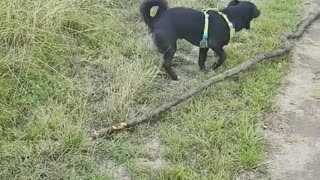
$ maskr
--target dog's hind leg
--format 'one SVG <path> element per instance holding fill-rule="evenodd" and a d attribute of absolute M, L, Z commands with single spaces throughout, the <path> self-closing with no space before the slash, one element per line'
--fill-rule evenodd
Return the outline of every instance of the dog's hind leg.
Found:
<path fill-rule="evenodd" d="M 174 47 L 169 47 L 169 48 L 164 55 L 164 62 L 163 66 L 167 72 L 173 80 L 178 80 L 178 77 L 172 69 L 172 60 L 176 51 L 176 48 Z"/>
<path fill-rule="evenodd" d="M 175 54 L 177 47 L 176 43 L 176 39 L 169 36 L 167 35 L 171 33 L 153 33 L 153 36 L 155 44 L 157 47 L 159 51 L 159 52 L 163 54 L 164 61 L 163 66 L 164 67 L 166 71 L 173 80 L 178 80 L 178 77 L 172 69 L 172 60 Z M 171 34 L 172 36 L 172 33 Z"/>
<path fill-rule="evenodd" d="M 203 71 L 205 70 L 205 64 L 207 57 L 208 48 L 200 48 L 199 51 L 198 66 L 199 64 L 200 70 L 204 70 Z"/>
<path fill-rule="evenodd" d="M 223 64 L 224 64 L 224 63 L 226 59 L 226 54 L 223 48 L 224 47 L 214 47 L 216 48 L 212 48 L 212 49 L 219 57 L 218 61 L 212 65 L 213 70 L 214 69 L 217 69 L 219 67 Z"/>

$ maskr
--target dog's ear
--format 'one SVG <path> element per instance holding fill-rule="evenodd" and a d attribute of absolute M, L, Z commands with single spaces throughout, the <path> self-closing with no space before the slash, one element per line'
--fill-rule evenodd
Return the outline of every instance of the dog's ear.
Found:
<path fill-rule="evenodd" d="M 234 0 L 232 1 L 228 4 L 228 8 L 230 6 L 234 6 L 239 4 L 239 1 L 238 0 Z"/>

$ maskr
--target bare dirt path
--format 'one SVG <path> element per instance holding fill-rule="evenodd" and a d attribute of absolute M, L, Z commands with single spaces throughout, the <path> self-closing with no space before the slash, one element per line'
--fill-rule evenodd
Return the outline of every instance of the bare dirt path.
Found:
<path fill-rule="evenodd" d="M 272 143 L 269 159 L 267 163 L 270 169 L 270 178 L 273 180 L 316 180 L 320 179 L 320 20 L 317 20 L 309 29 L 295 48 L 294 57 L 294 61 L 290 72 L 285 81 L 285 85 L 276 98 L 276 104 L 278 108 L 277 112 L 269 114 L 264 121 L 267 129 L 265 133 Z M 309 7 L 314 8 L 320 8 L 320 0 L 314 0 Z"/>

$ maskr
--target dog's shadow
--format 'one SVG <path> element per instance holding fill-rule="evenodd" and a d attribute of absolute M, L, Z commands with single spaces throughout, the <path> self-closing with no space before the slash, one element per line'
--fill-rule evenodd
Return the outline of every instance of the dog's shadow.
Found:
<path fill-rule="evenodd" d="M 206 71 L 200 71 L 198 64 L 199 48 L 194 46 L 191 50 L 187 51 L 183 51 L 176 53 L 173 62 L 172 66 L 180 78 L 181 77 L 191 79 L 195 78 L 204 73 L 208 73 L 214 71 L 211 66 L 214 62 L 216 62 L 218 58 L 214 53 L 209 51 L 207 60 L 206 65 Z"/>

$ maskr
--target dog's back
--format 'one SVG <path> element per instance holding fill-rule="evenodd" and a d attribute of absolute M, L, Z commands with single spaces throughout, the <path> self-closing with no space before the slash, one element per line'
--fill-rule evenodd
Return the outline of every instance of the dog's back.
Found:
<path fill-rule="evenodd" d="M 156 22 L 154 22 L 153 29 L 153 31 L 160 31 L 158 30 L 170 31 L 172 31 L 167 33 L 173 33 L 175 34 L 177 39 L 185 38 L 185 39 L 189 41 L 193 41 L 189 38 L 196 36 L 198 40 L 199 39 L 200 39 L 203 32 L 204 22 L 204 16 L 202 12 L 187 8 L 171 8 L 162 14 Z"/>

